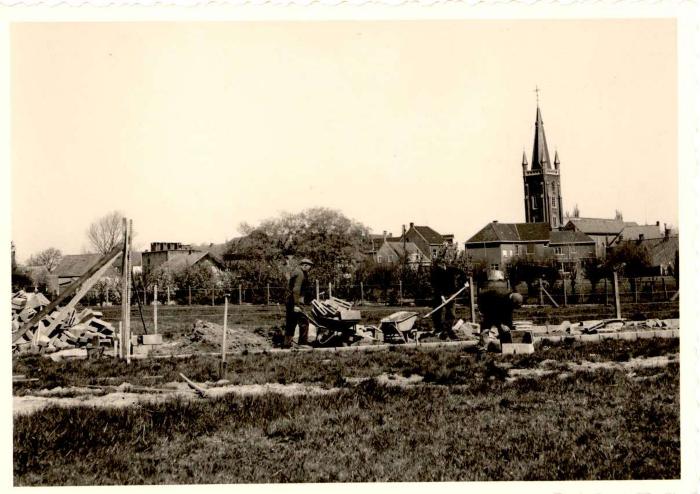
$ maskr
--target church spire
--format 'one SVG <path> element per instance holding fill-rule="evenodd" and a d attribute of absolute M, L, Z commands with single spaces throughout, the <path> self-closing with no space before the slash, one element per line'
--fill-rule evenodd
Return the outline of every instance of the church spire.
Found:
<path fill-rule="evenodd" d="M 535 127 L 535 133 L 532 158 L 532 169 L 551 169 L 551 162 L 549 156 L 543 124 L 540 109 L 538 104 L 537 109 Z"/>

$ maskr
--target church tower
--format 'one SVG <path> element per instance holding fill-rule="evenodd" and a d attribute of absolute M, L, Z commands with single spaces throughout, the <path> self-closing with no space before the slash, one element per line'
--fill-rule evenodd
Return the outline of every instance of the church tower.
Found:
<path fill-rule="evenodd" d="M 523 152 L 522 162 L 525 202 L 525 219 L 527 223 L 549 223 L 552 229 L 557 229 L 563 226 L 563 218 L 560 182 L 560 164 L 557 151 L 553 163 L 550 160 L 540 109 L 538 104 L 536 113 L 535 132 L 531 164 L 529 170 L 525 152 Z"/>

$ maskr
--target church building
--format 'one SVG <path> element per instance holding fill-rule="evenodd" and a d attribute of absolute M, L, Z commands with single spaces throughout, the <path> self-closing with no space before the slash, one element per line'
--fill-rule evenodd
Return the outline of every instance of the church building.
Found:
<path fill-rule="evenodd" d="M 560 164 L 558 153 L 555 152 L 554 163 L 551 162 L 540 109 L 538 104 L 536 113 L 535 132 L 531 164 L 529 168 L 525 152 L 523 152 L 522 164 L 524 187 L 525 211 L 525 223 L 548 223 L 551 229 L 558 229 L 564 226 L 560 181 Z"/>

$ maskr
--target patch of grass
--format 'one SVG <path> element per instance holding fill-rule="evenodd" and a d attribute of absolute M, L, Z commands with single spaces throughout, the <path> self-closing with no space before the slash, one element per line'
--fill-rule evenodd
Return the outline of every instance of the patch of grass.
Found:
<path fill-rule="evenodd" d="M 125 409 L 49 408 L 42 412 L 42 420 L 22 416 L 14 419 L 14 485 L 45 485 L 367 481 L 521 480 L 678 478 L 680 474 L 680 443 L 678 366 L 669 366 L 654 387 L 628 380 L 622 371 L 576 373 L 564 380 L 553 377 L 519 380 L 511 384 L 495 379 L 483 387 L 485 373 L 477 373 L 463 386 L 422 386 L 405 388 L 384 386 L 372 379 L 332 395 L 287 397 L 271 394 L 247 397 L 229 395 L 216 400 L 191 402 L 177 401 Z"/>

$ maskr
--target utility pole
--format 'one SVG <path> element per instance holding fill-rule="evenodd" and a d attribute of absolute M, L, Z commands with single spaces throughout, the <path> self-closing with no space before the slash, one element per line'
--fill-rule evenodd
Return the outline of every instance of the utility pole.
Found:
<path fill-rule="evenodd" d="M 155 284 L 153 290 L 154 294 L 153 303 L 153 310 L 154 330 L 155 334 L 158 334 L 158 321 L 157 314 L 158 310 L 157 291 L 157 284 Z"/>

